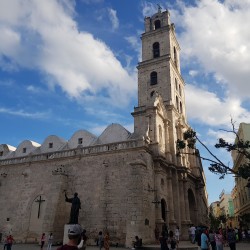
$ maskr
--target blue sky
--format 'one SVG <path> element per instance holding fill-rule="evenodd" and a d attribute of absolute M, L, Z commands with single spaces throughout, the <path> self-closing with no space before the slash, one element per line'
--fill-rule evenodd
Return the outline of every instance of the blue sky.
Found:
<path fill-rule="evenodd" d="M 130 114 L 137 105 L 137 64 L 141 59 L 141 45 L 140 36 L 144 28 L 144 16 L 149 16 L 156 12 L 158 3 L 163 9 L 168 9 L 171 14 L 171 21 L 175 23 L 177 35 L 181 48 L 181 68 L 183 77 L 186 83 L 186 104 L 189 124 L 197 131 L 203 141 L 226 162 L 230 164 L 230 155 L 212 148 L 219 136 L 232 140 L 233 136 L 219 129 L 231 129 L 230 122 L 231 116 L 237 125 L 241 122 L 249 122 L 250 114 L 250 55 L 249 51 L 250 47 L 250 0 L 232 0 L 169 1 L 113 0 L 45 0 L 41 1 L 29 0 L 0 0 L 0 119 L 1 123 L 0 144 L 8 144 L 16 147 L 25 139 L 41 143 L 50 135 L 57 135 L 67 140 L 79 129 L 85 129 L 98 135 L 111 123 L 119 123 L 132 132 L 133 128 L 133 120 Z M 204 163 L 210 202 L 218 200 L 221 190 L 231 191 L 234 179 L 227 177 L 223 180 L 206 170 L 208 164 Z"/>

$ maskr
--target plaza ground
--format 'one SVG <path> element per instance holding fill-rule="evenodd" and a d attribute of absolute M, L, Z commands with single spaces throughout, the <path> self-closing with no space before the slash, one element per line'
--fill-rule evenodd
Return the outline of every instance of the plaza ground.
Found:
<path fill-rule="evenodd" d="M 40 248 L 41 247 L 37 244 L 15 244 L 12 246 L 12 250 L 39 250 Z M 250 242 L 241 242 L 236 244 L 236 250 L 250 250 Z M 194 247 L 197 247 L 197 250 L 199 250 L 198 249 L 197 245 L 192 244 L 188 241 L 181 241 L 179 247 L 180 245 L 180 249 L 190 249 Z M 110 250 L 127 250 L 130 248 L 120 247 L 110 247 Z M 98 250 L 100 249 L 96 246 L 87 246 L 86 250 Z M 153 249 L 150 247 L 155 247 L 155 250 L 157 246 L 159 247 L 158 249 L 160 249 L 160 245 L 152 245 L 148 245 L 150 246 L 145 246 L 144 250 L 147 247 Z M 58 247 L 59 246 L 54 246 L 53 245 L 52 250 L 56 250 Z M 224 250 L 230 250 L 230 248 L 228 247 L 224 247 Z M 43 249 L 43 250 L 47 250 L 47 245 L 45 245 Z M 0 247 L 0 249 L 3 249 L 3 244 L 1 244 Z M 105 249 L 103 248 L 102 248 L 103 250 Z"/>

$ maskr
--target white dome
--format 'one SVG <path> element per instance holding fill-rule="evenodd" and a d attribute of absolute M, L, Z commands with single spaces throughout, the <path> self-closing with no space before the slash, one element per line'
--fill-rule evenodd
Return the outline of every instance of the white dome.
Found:
<path fill-rule="evenodd" d="M 42 153 L 51 152 L 57 151 L 63 148 L 67 143 L 67 141 L 54 135 L 50 135 L 45 139 L 40 148 L 40 152 Z"/>
<path fill-rule="evenodd" d="M 130 137 L 131 133 L 124 128 L 124 127 L 119 124 L 112 124 L 108 126 L 98 138 L 98 139 L 95 144 L 104 144 L 116 142 L 122 141 L 126 141 Z"/>
<path fill-rule="evenodd" d="M 26 140 L 19 144 L 19 145 L 15 151 L 14 156 L 17 157 L 24 156 L 29 154 L 33 152 L 39 147 L 40 147 L 40 144 L 29 140 Z"/>
<path fill-rule="evenodd" d="M 76 147 L 80 146 L 84 147 L 89 146 L 95 141 L 97 137 L 89 132 L 85 130 L 80 130 L 76 132 L 75 132 L 68 142 L 68 147 L 71 148 L 78 148 Z"/>

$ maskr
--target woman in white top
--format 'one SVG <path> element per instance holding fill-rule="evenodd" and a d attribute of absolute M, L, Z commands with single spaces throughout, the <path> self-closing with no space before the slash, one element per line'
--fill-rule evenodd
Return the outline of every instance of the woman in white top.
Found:
<path fill-rule="evenodd" d="M 175 238 L 176 240 L 177 246 L 178 248 L 180 234 L 180 231 L 178 226 L 176 226 L 175 233 Z"/>
<path fill-rule="evenodd" d="M 53 241 L 53 235 L 51 232 L 48 238 L 48 243 L 47 250 L 51 250 L 52 245 Z"/>

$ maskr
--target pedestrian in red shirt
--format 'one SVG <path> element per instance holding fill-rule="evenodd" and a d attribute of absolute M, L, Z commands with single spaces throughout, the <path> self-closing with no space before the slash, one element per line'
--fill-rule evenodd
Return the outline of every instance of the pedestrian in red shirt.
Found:
<path fill-rule="evenodd" d="M 7 238 L 7 250 L 11 250 L 13 242 L 14 242 L 14 239 L 12 235 L 9 235 Z"/>
<path fill-rule="evenodd" d="M 41 237 L 41 250 L 43 250 L 44 244 L 45 244 L 46 236 L 45 238 L 45 233 L 43 233 Z"/>

